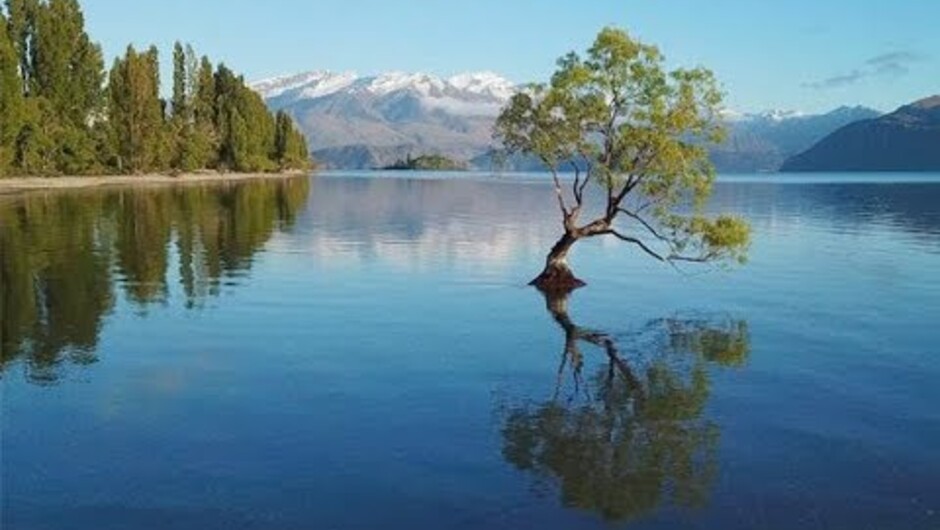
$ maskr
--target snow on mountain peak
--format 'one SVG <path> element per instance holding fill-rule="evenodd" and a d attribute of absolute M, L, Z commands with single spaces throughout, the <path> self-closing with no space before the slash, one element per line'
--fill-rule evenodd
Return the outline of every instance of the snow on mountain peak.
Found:
<path fill-rule="evenodd" d="M 299 91 L 299 96 L 310 99 L 322 96 L 342 89 L 353 83 L 358 77 L 354 72 L 347 72 L 335 73 L 328 71 L 319 70 L 271 78 L 252 83 L 251 87 L 267 99 L 277 97 L 291 91 Z"/>
<path fill-rule="evenodd" d="M 299 74 L 279 77 L 254 82 L 251 86 L 266 99 L 278 98 L 282 103 L 287 102 L 318 99 L 340 93 L 348 94 L 354 97 L 381 98 L 395 94 L 406 93 L 418 98 L 423 106 L 461 115 L 495 115 L 510 98 L 516 89 L 512 82 L 492 72 L 478 72 L 458 74 L 446 79 L 428 73 L 386 72 L 375 76 L 361 77 L 352 72 L 335 73 L 327 71 L 313 71 Z"/>
<path fill-rule="evenodd" d="M 719 111 L 720 116 L 727 122 L 743 122 L 764 121 L 779 122 L 808 116 L 809 115 L 801 111 L 793 110 L 785 110 L 773 109 L 755 113 L 751 112 L 742 112 L 734 109 L 724 108 Z"/>
<path fill-rule="evenodd" d="M 484 71 L 484 72 L 465 73 L 452 76 L 446 81 L 451 85 L 460 90 L 481 95 L 488 96 L 504 101 L 510 99 L 516 89 L 513 83 L 493 72 Z"/>
<path fill-rule="evenodd" d="M 796 110 L 786 110 L 775 109 L 762 112 L 755 116 L 772 121 L 781 121 L 789 119 L 804 117 L 806 115 L 804 112 Z"/>
<path fill-rule="evenodd" d="M 429 74 L 421 73 L 387 72 L 375 77 L 371 79 L 366 88 L 370 92 L 377 95 L 382 95 L 401 90 L 412 90 L 424 95 L 430 95 L 445 90 L 445 82 L 441 79 L 435 76 Z"/>

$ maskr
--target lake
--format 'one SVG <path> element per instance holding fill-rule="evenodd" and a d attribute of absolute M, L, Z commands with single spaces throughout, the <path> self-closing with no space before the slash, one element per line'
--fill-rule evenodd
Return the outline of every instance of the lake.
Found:
<path fill-rule="evenodd" d="M 937 529 L 940 516 L 940 175 L 741 176 L 721 178 L 711 205 L 749 217 L 754 232 L 749 264 L 739 267 L 665 266 L 614 240 L 590 240 L 575 247 L 572 264 L 589 285 L 565 299 L 547 299 L 525 284 L 538 270 L 560 227 L 550 185 L 543 176 L 371 174 L 328 174 L 284 181 L 0 196 L 0 290 L 2 294 L 2 527 L 11 529 L 326 528 Z"/>

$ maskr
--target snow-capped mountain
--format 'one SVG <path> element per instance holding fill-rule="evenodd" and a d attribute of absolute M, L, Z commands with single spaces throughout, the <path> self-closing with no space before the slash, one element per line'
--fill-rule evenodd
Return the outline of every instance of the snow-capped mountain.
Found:
<path fill-rule="evenodd" d="M 727 123 L 728 134 L 725 143 L 710 150 L 712 161 L 720 172 L 776 172 L 787 158 L 805 150 L 830 133 L 849 123 L 877 117 L 880 113 L 870 108 L 844 106 L 823 114 L 809 114 L 797 111 L 772 110 L 756 113 L 722 113 Z"/>
<path fill-rule="evenodd" d="M 353 72 L 313 71 L 258 81 L 252 84 L 273 109 L 284 109 L 293 116 L 306 135 L 315 158 L 324 166 L 342 168 L 367 168 L 388 165 L 409 155 L 439 154 L 480 167 L 488 167 L 493 146 L 492 129 L 495 118 L 517 89 L 515 84 L 493 72 L 464 73 L 447 78 L 425 73 L 388 72 L 370 76 L 360 76 Z M 729 128 L 728 142 L 712 150 L 712 158 L 720 172 L 776 171 L 787 157 L 806 149 L 823 137 L 845 124 L 879 115 L 876 111 L 860 107 L 842 107 L 829 113 L 814 115 L 795 111 L 773 110 L 756 113 L 737 112 L 729 109 L 721 112 Z"/>
<path fill-rule="evenodd" d="M 514 83 L 492 72 L 465 73 L 446 78 L 424 73 L 389 72 L 371 76 L 360 76 L 352 72 L 313 71 L 254 82 L 251 86 L 262 95 L 272 108 L 285 110 L 293 116 L 305 133 L 314 153 L 321 163 L 331 167 L 362 168 L 386 165 L 409 155 L 439 154 L 462 160 L 468 160 L 490 149 L 493 120 L 515 91 Z"/>
<path fill-rule="evenodd" d="M 349 86 L 359 78 L 353 72 L 333 73 L 326 71 L 313 71 L 292 75 L 273 78 L 259 81 L 251 84 L 251 87 L 266 99 L 278 97 L 288 94 L 292 99 L 312 99 L 325 96 L 341 90 Z"/>
<path fill-rule="evenodd" d="M 759 112 L 743 112 L 726 108 L 721 111 L 721 115 L 728 123 L 765 121 L 766 122 L 778 122 L 805 117 L 810 115 L 802 111 L 796 110 L 772 109 Z"/>
<path fill-rule="evenodd" d="M 421 103 L 431 109 L 440 109 L 464 115 L 496 115 L 513 94 L 515 87 L 513 83 L 493 72 L 465 73 L 446 78 L 424 73 L 389 72 L 374 76 L 359 76 L 353 72 L 334 73 L 327 71 L 314 71 L 264 80 L 253 83 L 252 87 L 266 99 L 280 106 L 341 94 L 377 99 L 405 92 L 419 98 Z"/>

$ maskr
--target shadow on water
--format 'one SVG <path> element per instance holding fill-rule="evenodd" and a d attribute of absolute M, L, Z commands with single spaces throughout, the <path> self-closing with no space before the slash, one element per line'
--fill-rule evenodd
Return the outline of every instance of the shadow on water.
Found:
<path fill-rule="evenodd" d="M 538 491 L 558 491 L 562 505 L 595 513 L 606 520 L 622 522 L 638 519 L 668 505 L 696 509 L 705 505 L 718 470 L 717 451 L 720 427 L 703 415 L 711 390 L 709 365 L 732 367 L 745 365 L 750 349 L 747 322 L 725 318 L 666 318 L 649 321 L 640 329 L 618 336 L 578 326 L 568 314 L 568 294 L 545 294 L 546 308 L 565 336 L 553 394 L 548 400 L 505 406 L 499 411 L 503 440 L 502 455 L 510 465 L 533 476 Z M 597 351 L 598 355 L 587 357 L 582 345 Z"/>
<path fill-rule="evenodd" d="M 185 306 L 192 309 L 219 292 L 222 279 L 250 268 L 252 259 L 277 229 L 290 227 L 307 200 L 310 180 L 304 178 L 164 188 L 133 188 L 101 192 L 35 194 L 0 203 L 0 320 L 2 329 L 0 375 L 16 362 L 23 362 L 27 379 L 43 385 L 58 381 L 63 364 L 87 365 L 96 361 L 95 351 L 105 316 L 113 310 L 120 292 L 141 311 L 154 303 L 166 303 L 174 260 Z"/>

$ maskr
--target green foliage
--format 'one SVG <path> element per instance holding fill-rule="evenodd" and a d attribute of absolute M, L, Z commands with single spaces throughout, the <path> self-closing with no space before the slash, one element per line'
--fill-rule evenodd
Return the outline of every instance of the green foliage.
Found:
<path fill-rule="evenodd" d="M 103 61 L 100 47 L 92 42 L 84 30 L 84 19 L 76 0 L 8 0 L 0 14 L 4 20 L 0 38 L 0 78 L 3 85 L 0 101 L 0 174 L 42 174 L 47 175 L 90 172 L 98 169 L 97 149 L 90 133 L 93 120 L 100 115 L 102 107 Z"/>
<path fill-rule="evenodd" d="M 172 97 L 168 102 L 160 98 L 159 58 L 155 46 L 140 53 L 131 46 L 106 75 L 100 47 L 85 32 L 83 15 L 77 0 L 6 0 L 0 11 L 0 176 L 111 173 L 175 172 L 214 169 L 237 171 L 266 171 L 307 168 L 310 162 L 304 137 L 289 123 L 278 125 L 260 97 L 246 86 L 243 79 L 221 65 L 217 71 L 208 58 L 198 59 L 191 47 L 177 42 L 173 49 Z"/>
<path fill-rule="evenodd" d="M 25 119 L 25 104 L 22 91 L 22 82 L 18 75 L 19 61 L 14 43 L 10 37 L 10 28 L 6 17 L 0 11 L 0 119 L 0 164 L 0 177 L 11 171 L 15 150 L 16 139 Z"/>
<path fill-rule="evenodd" d="M 171 105 L 173 118 L 184 121 L 188 121 L 190 117 L 189 112 L 191 100 L 188 88 L 187 73 L 186 53 L 181 43 L 178 41 L 174 43 L 173 60 L 173 88 Z"/>
<path fill-rule="evenodd" d="M 110 100 L 108 120 L 112 127 L 113 139 L 117 154 L 116 166 L 119 172 L 135 173 L 164 170 L 162 162 L 164 123 L 163 106 L 159 96 L 158 53 L 154 47 L 143 53 L 139 53 L 130 45 L 122 58 L 117 58 L 112 68 L 108 85 Z"/>
<path fill-rule="evenodd" d="M 558 59 L 557 69 L 547 84 L 535 84 L 515 95 L 496 121 L 495 135 L 509 152 L 521 152 L 539 157 L 552 171 L 568 237 L 575 239 L 598 235 L 612 235 L 638 246 L 660 260 L 711 261 L 744 261 L 749 241 L 749 228 L 742 219 L 726 215 L 711 220 L 702 213 L 714 183 L 714 171 L 707 157 L 706 145 L 722 140 L 724 133 L 720 116 L 722 94 L 712 73 L 704 68 L 665 70 L 659 49 L 635 40 L 618 28 L 604 28 L 583 56 L 573 52 Z M 586 223 L 577 223 L 585 201 L 600 196 L 604 214 Z M 570 168 L 577 174 L 569 192 L 564 192 L 558 175 L 559 169 Z M 602 194 L 584 194 L 588 181 L 600 185 Z M 615 220 L 625 221 L 623 228 Z"/>

